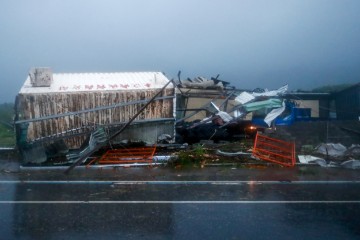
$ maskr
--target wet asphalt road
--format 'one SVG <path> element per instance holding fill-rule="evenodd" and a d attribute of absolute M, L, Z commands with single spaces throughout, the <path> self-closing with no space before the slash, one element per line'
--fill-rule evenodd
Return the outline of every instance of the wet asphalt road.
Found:
<path fill-rule="evenodd" d="M 32 171 L 27 169 L 16 171 L 5 171 L 0 174 L 0 212 L 1 216 L 0 225 L 1 239 L 325 239 L 360 239 L 360 179 L 358 170 L 340 169 L 326 169 L 318 167 L 298 167 L 291 169 L 278 168 L 252 169 L 214 168 L 190 170 L 175 170 L 159 168 L 104 170 L 77 170 L 69 176 L 63 175 L 62 170 L 49 171 L 45 170 Z"/>

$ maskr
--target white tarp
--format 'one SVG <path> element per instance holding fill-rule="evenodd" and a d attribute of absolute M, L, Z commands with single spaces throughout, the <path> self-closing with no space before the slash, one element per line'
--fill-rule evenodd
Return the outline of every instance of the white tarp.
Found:
<path fill-rule="evenodd" d="M 269 127 L 271 126 L 271 122 L 277 117 L 282 114 L 285 110 L 285 103 L 283 100 L 282 107 L 274 109 L 269 113 L 266 116 L 264 120 L 264 121 Z"/>

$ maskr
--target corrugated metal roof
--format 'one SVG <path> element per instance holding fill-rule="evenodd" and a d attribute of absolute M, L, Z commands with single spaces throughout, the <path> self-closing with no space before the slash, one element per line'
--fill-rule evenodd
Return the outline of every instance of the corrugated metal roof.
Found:
<path fill-rule="evenodd" d="M 114 73 L 61 73 L 53 74 L 53 81 L 50 87 L 32 87 L 29 75 L 19 93 L 51 93 L 72 92 L 95 91 L 115 91 L 128 90 L 155 89 L 163 87 L 169 80 L 163 73 L 159 72 L 118 72 Z M 168 87 L 173 87 L 171 83 Z"/>

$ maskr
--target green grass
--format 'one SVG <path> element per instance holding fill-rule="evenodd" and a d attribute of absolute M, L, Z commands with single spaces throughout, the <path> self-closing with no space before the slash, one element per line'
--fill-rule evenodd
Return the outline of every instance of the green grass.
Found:
<path fill-rule="evenodd" d="M 11 147 L 15 146 L 15 135 L 14 130 L 10 125 L 12 124 L 13 120 L 14 111 L 13 110 L 14 105 L 11 103 L 2 103 L 4 104 L 0 104 L 0 147 Z"/>
<path fill-rule="evenodd" d="M 199 145 L 194 145 L 192 149 L 191 150 L 179 151 L 177 154 L 177 158 L 173 160 L 170 164 L 170 166 L 176 166 L 174 167 L 180 166 L 184 168 L 193 167 L 201 167 L 204 163 L 205 159 L 204 158 L 207 152 L 205 148 L 203 146 Z"/>
<path fill-rule="evenodd" d="M 0 147 L 11 147 L 15 146 L 15 134 L 13 130 L 8 128 L 9 127 L 5 127 L 2 125 L 0 125 Z"/>

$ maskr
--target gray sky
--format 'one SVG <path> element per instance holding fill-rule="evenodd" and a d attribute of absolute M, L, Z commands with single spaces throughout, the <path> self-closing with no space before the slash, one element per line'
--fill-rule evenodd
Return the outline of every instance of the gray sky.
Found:
<path fill-rule="evenodd" d="M 253 89 L 258 87 L 274 89 L 288 83 L 291 90 L 300 89 L 306 90 L 325 85 L 360 82 L 360 0 L 181 0 L 0 0 L 0 102 L 13 102 L 31 67 L 51 67 L 54 72 L 110 72 L 133 71 L 162 71 L 170 78 L 176 78 L 178 70 L 182 71 L 182 78 L 201 76 L 210 78 L 220 73 L 220 78 L 239 88 Z"/>

